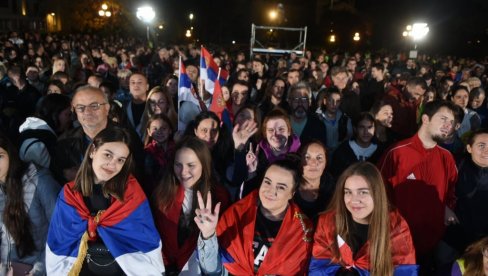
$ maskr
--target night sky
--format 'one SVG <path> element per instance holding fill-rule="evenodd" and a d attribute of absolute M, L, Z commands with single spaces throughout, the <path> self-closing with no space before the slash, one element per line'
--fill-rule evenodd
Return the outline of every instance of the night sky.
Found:
<path fill-rule="evenodd" d="M 267 16 L 269 10 L 279 3 L 283 4 L 286 21 L 282 19 L 281 26 L 296 27 L 308 26 L 309 30 L 307 43 L 312 48 L 338 48 L 349 49 L 354 48 L 376 50 L 384 48 L 389 49 L 403 49 L 413 47 L 412 43 L 401 36 L 406 25 L 418 20 L 429 23 L 430 32 L 426 40 L 418 44 L 420 50 L 443 54 L 466 54 L 473 55 L 486 54 L 488 47 L 487 27 L 488 23 L 488 0 L 415 0 L 403 1 L 381 0 L 342 0 L 334 2 L 334 9 L 330 10 L 330 0 L 322 1 L 325 5 L 317 10 L 317 0 L 286 0 L 280 1 L 268 0 L 165 0 L 153 2 L 159 16 L 166 26 L 164 35 L 167 40 L 176 41 L 183 39 L 184 31 L 191 25 L 187 15 L 192 12 L 196 15 L 193 24 L 195 28 L 195 37 L 204 43 L 215 43 L 225 45 L 234 40 L 239 44 L 249 44 L 251 24 L 272 25 Z M 327 39 L 331 28 L 339 39 L 335 45 L 328 44 Z M 351 40 L 355 31 L 361 32 L 361 42 L 357 45 Z M 352 3 L 354 10 L 342 9 L 345 3 Z"/>

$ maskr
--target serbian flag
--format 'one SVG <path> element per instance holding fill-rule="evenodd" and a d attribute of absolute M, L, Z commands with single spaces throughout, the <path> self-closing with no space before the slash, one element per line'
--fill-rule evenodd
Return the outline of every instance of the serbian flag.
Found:
<path fill-rule="evenodd" d="M 193 88 L 192 83 L 188 75 L 187 76 L 186 68 L 182 61 L 180 56 L 179 64 L 179 68 L 178 89 L 178 101 L 179 105 L 182 101 L 190 101 L 196 104 L 196 105 L 200 105 L 197 99 L 193 96 L 192 91 Z"/>
<path fill-rule="evenodd" d="M 205 88 L 209 93 L 214 94 L 214 88 L 216 80 L 219 79 L 220 85 L 224 85 L 229 77 L 229 74 L 227 70 L 221 69 L 219 75 L 219 68 L 213 59 L 212 55 L 202 46 L 201 48 L 200 65 L 200 78 L 205 81 Z"/>
<path fill-rule="evenodd" d="M 52 217 L 47 238 L 46 255 L 46 275 L 78 275 L 80 271 L 87 253 L 88 241 L 100 238 L 104 243 L 126 275 L 134 275 L 160 275 L 165 272 L 162 255 L 162 243 L 153 221 L 148 201 L 136 179 L 130 176 L 128 180 L 123 202 L 113 198 L 111 204 L 107 210 L 99 212 L 95 217 L 91 216 L 89 211 L 85 204 L 81 193 L 73 190 L 74 182 L 67 183 L 60 193 Z"/>
<path fill-rule="evenodd" d="M 222 114 L 226 107 L 226 103 L 223 98 L 220 82 L 215 82 L 214 92 L 212 98 L 212 102 L 210 108 L 210 110 L 218 115 L 221 120 L 222 118 Z"/>

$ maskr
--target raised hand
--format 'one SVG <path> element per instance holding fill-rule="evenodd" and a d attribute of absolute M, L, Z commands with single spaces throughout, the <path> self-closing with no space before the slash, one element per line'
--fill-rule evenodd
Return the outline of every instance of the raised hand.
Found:
<path fill-rule="evenodd" d="M 256 171 L 258 163 L 258 159 L 257 157 L 259 153 L 259 145 L 256 146 L 256 150 L 254 152 L 253 150 L 252 143 L 250 143 L 250 145 L 248 153 L 246 155 L 246 164 L 248 168 L 248 173 L 252 173 Z"/>
<path fill-rule="evenodd" d="M 252 120 L 246 120 L 242 125 L 236 124 L 233 129 L 232 135 L 235 149 L 243 149 L 243 148 L 250 137 L 252 137 L 258 130 L 256 122 Z"/>
<path fill-rule="evenodd" d="M 212 204 L 211 193 L 208 191 L 206 205 L 204 202 L 201 193 L 197 190 L 198 207 L 195 211 L 196 215 L 194 219 L 196 224 L 200 230 L 203 238 L 207 239 L 213 236 L 217 225 L 219 216 L 221 202 L 217 203 L 212 214 Z"/>

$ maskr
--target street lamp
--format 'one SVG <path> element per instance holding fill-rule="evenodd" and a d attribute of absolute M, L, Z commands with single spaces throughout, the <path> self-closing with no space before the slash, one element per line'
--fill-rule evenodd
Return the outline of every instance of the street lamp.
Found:
<path fill-rule="evenodd" d="M 278 12 L 275 10 L 271 10 L 269 13 L 269 17 L 273 22 L 278 16 Z"/>
<path fill-rule="evenodd" d="M 190 21 L 194 19 L 194 14 L 192 13 L 189 14 L 189 19 Z"/>
<path fill-rule="evenodd" d="M 357 32 L 356 32 L 353 37 L 353 40 L 356 42 L 360 41 L 360 34 Z"/>
<path fill-rule="evenodd" d="M 425 38 L 429 32 L 429 28 L 427 23 L 414 23 L 414 24 L 406 26 L 405 31 L 403 31 L 402 36 L 405 37 L 411 37 L 415 44 L 415 50 L 417 47 L 417 42 Z"/>
<path fill-rule="evenodd" d="M 146 23 L 147 29 L 147 37 L 148 43 L 150 39 L 149 34 L 149 25 L 155 17 L 155 12 L 152 7 L 146 6 L 142 7 L 139 7 L 136 14 L 137 18 L 145 23 Z"/>
<path fill-rule="evenodd" d="M 330 35 L 329 40 L 332 44 L 333 43 L 337 40 L 336 39 L 335 35 Z"/>
<path fill-rule="evenodd" d="M 189 38 L 191 37 L 191 31 L 188 29 L 187 28 L 185 35 L 188 39 Z"/>

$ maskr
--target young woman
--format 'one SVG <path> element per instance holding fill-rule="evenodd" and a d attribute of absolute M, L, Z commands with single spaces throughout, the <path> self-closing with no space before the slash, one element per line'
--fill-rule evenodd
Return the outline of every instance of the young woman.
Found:
<path fill-rule="evenodd" d="M 163 114 L 155 115 L 148 119 L 146 130 L 146 138 L 144 142 L 145 147 L 144 149 L 146 154 L 145 163 L 145 170 L 146 180 L 152 183 L 150 186 L 155 188 L 157 182 L 159 181 L 161 177 L 171 166 L 170 161 L 174 159 L 175 149 L 175 143 L 173 140 L 174 129 L 168 117 Z M 151 187 L 148 191 L 153 191 Z"/>
<path fill-rule="evenodd" d="M 213 210 L 211 199 L 208 195 L 206 205 L 201 194 L 199 194 L 199 204 L 194 220 L 201 232 L 199 239 L 198 251 L 200 264 L 205 273 L 223 275 L 305 275 L 307 270 L 312 242 L 313 229 L 309 220 L 291 200 L 299 183 L 300 171 L 298 160 L 289 159 L 275 161 L 267 170 L 259 190 L 254 191 L 246 197 L 233 205 L 225 212 L 217 223 L 220 210 L 218 204 Z"/>
<path fill-rule="evenodd" d="M 177 114 L 174 108 L 173 99 L 165 87 L 157 86 L 151 89 L 147 97 L 146 105 L 143 113 L 141 125 L 146 126 L 147 122 L 151 116 L 158 114 L 163 114 L 167 116 L 170 120 L 173 128 L 177 127 Z M 143 138 L 145 141 L 146 132 Z"/>
<path fill-rule="evenodd" d="M 335 181 L 326 169 L 327 165 L 327 151 L 324 145 L 318 141 L 313 141 L 302 146 L 300 150 L 300 154 L 303 168 L 303 172 L 298 189 L 294 196 L 294 201 L 307 216 L 316 222 L 319 213 L 325 210 L 331 199 L 335 188 Z"/>
<path fill-rule="evenodd" d="M 338 180 L 335 192 L 329 210 L 320 216 L 315 234 L 311 261 L 309 271 L 309 275 L 348 275 L 356 273 L 362 275 L 393 275 L 396 271 L 411 275 L 416 275 L 415 252 L 408 225 L 398 212 L 390 208 L 381 174 L 372 163 L 364 162 L 359 162 L 347 168 Z"/>
<path fill-rule="evenodd" d="M 485 237 L 470 245 L 466 250 L 461 259 L 457 260 L 453 265 L 451 273 L 452 276 L 488 276 L 488 237 Z"/>
<path fill-rule="evenodd" d="M 469 109 L 468 110 L 469 93 L 469 89 L 463 86 L 459 85 L 451 87 L 451 101 L 455 104 L 459 106 L 463 109 L 465 114 L 460 126 L 457 130 L 458 137 L 462 138 L 464 134 L 470 131 L 473 131 L 479 128 L 481 124 L 480 116 L 475 112 Z"/>
<path fill-rule="evenodd" d="M 17 264 L 22 264 L 26 265 L 22 274 L 37 275 L 46 275 L 44 254 L 47 229 L 56 201 L 60 186 L 52 177 L 47 169 L 36 167 L 32 162 L 28 165 L 21 162 L 15 147 L 4 135 L 0 133 L 0 226 L 2 230 L 0 234 L 0 275 L 7 275 L 7 271 L 13 267 L 15 272 Z"/>
<path fill-rule="evenodd" d="M 371 112 L 375 119 L 375 128 L 376 132 L 375 134 L 377 141 L 385 146 L 385 148 L 392 144 L 394 142 L 394 138 L 391 129 L 392 125 L 393 117 L 394 116 L 392 106 L 383 101 L 379 101 L 374 103 L 372 107 Z"/>
<path fill-rule="evenodd" d="M 202 141 L 194 137 L 186 137 L 177 145 L 173 169 L 166 173 L 154 192 L 154 211 L 156 224 L 163 241 L 163 252 L 166 269 L 166 275 L 198 275 L 202 273 L 197 260 L 196 248 L 199 231 L 197 226 L 193 221 L 193 217 L 197 208 L 197 193 L 202 193 L 206 199 L 212 190 L 217 201 L 221 202 L 224 209 L 228 204 L 228 193 L 216 183 L 212 174 L 210 150 Z"/>
<path fill-rule="evenodd" d="M 191 124 L 187 129 L 187 135 L 196 137 L 207 144 L 211 152 L 212 158 L 212 165 L 217 174 L 218 179 L 217 180 L 222 183 L 225 179 L 228 160 L 232 160 L 232 142 L 226 127 L 215 113 L 209 111 L 205 111 L 197 115 Z"/>
<path fill-rule="evenodd" d="M 272 110 L 277 107 L 289 112 L 290 108 L 288 103 L 285 99 L 284 96 L 286 89 L 286 83 L 284 79 L 280 78 L 276 78 L 271 83 L 270 81 L 262 101 L 259 105 L 259 109 L 261 110 L 261 114 L 263 118 Z"/>
<path fill-rule="evenodd" d="M 129 149 L 130 137 L 126 131 L 117 127 L 108 127 L 95 136 L 92 143 L 87 150 L 82 163 L 74 181 L 66 184 L 59 196 L 49 229 L 46 252 L 46 266 L 48 275 L 124 275 L 139 275 L 143 270 L 145 275 L 160 275 L 165 271 L 161 251 L 161 241 L 154 224 L 148 202 L 136 179 L 131 174 L 132 155 Z"/>
<path fill-rule="evenodd" d="M 300 146 L 300 139 L 293 133 L 289 117 L 285 112 L 280 109 L 273 109 L 265 118 L 261 127 L 261 132 L 262 138 L 255 150 L 250 143 L 249 150 L 245 156 L 235 156 L 236 162 L 243 163 L 243 161 L 237 161 L 238 158 L 245 158 L 245 162 L 247 166 L 247 174 L 244 180 L 247 180 L 242 190 L 242 197 L 246 195 L 251 191 L 259 187 L 261 177 L 269 164 L 277 160 L 283 159 L 287 154 L 297 152 Z"/>

